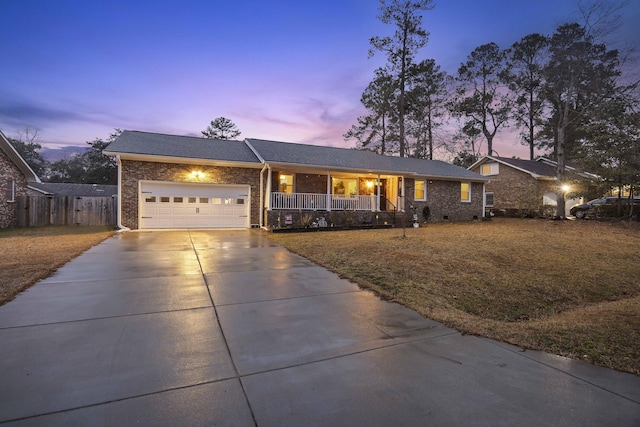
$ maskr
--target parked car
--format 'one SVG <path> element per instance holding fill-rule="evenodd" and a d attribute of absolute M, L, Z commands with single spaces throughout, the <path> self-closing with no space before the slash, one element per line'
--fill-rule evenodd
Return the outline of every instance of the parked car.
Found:
<path fill-rule="evenodd" d="M 617 212 L 617 204 L 621 203 L 624 208 L 628 207 L 630 199 L 627 197 L 622 197 L 615 196 L 611 197 L 604 197 L 592 200 L 580 205 L 573 206 L 570 210 L 570 214 L 579 219 L 584 219 L 590 210 L 596 211 L 598 215 L 605 216 L 615 216 Z M 638 214 L 640 210 L 640 197 L 633 197 L 633 203 L 634 213 Z"/>

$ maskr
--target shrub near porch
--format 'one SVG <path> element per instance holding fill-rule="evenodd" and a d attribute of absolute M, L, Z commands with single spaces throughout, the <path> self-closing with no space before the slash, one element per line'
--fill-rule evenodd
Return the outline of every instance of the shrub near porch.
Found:
<path fill-rule="evenodd" d="M 440 321 L 463 332 L 485 336 L 529 348 L 546 351 L 633 373 L 640 374 L 640 231 L 637 223 L 589 223 L 581 222 L 501 219 L 487 222 L 441 223 L 417 229 L 408 229 L 404 239 L 400 229 L 301 234 L 273 234 L 270 238 L 296 252 L 378 293 L 383 297 L 403 304 L 430 318 Z"/>

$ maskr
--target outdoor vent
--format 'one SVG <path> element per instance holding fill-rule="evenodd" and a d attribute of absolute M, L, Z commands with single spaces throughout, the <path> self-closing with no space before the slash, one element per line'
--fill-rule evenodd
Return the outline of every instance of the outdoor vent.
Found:
<path fill-rule="evenodd" d="M 448 215 L 443 215 L 443 220 L 448 220 L 449 219 Z"/>

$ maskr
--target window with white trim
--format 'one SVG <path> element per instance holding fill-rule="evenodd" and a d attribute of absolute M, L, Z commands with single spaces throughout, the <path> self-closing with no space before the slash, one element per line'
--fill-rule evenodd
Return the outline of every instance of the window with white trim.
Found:
<path fill-rule="evenodd" d="M 494 193 L 492 192 L 486 192 L 485 195 L 485 206 L 489 207 L 493 207 L 494 205 Z"/>
<path fill-rule="evenodd" d="M 294 178 L 293 174 L 290 174 L 280 173 L 279 178 L 279 191 L 283 193 L 292 194 L 293 192 L 293 188 Z"/>
<path fill-rule="evenodd" d="M 497 163 L 489 163 L 481 166 L 481 174 L 485 176 L 492 175 L 497 175 L 499 172 L 499 164 Z"/>
<path fill-rule="evenodd" d="M 469 182 L 461 182 L 461 201 L 464 202 L 471 202 L 471 186 Z"/>
<path fill-rule="evenodd" d="M 14 202 L 15 200 L 15 181 L 13 178 L 9 178 L 7 181 L 6 196 L 7 202 Z"/>
<path fill-rule="evenodd" d="M 354 195 L 358 195 L 358 183 L 357 179 L 343 178 L 338 178 L 332 177 L 332 194 L 337 195 L 347 195 L 351 196 Z"/>
<path fill-rule="evenodd" d="M 424 180 L 415 180 L 414 195 L 414 200 L 417 201 L 426 201 L 426 181 Z"/>

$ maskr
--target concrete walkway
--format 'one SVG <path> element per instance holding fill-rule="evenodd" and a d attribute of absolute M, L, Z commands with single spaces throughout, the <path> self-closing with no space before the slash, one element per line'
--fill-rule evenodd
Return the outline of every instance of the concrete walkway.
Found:
<path fill-rule="evenodd" d="M 58 272 L 0 308 L 0 425 L 24 426 L 175 426 L 179 425 L 266 426 L 640 426 L 640 377 L 597 367 L 472 336 L 464 336 L 399 305 L 383 301 L 328 271 L 275 245 L 255 231 L 190 231 L 127 232 L 105 241 L 61 268 Z"/>

